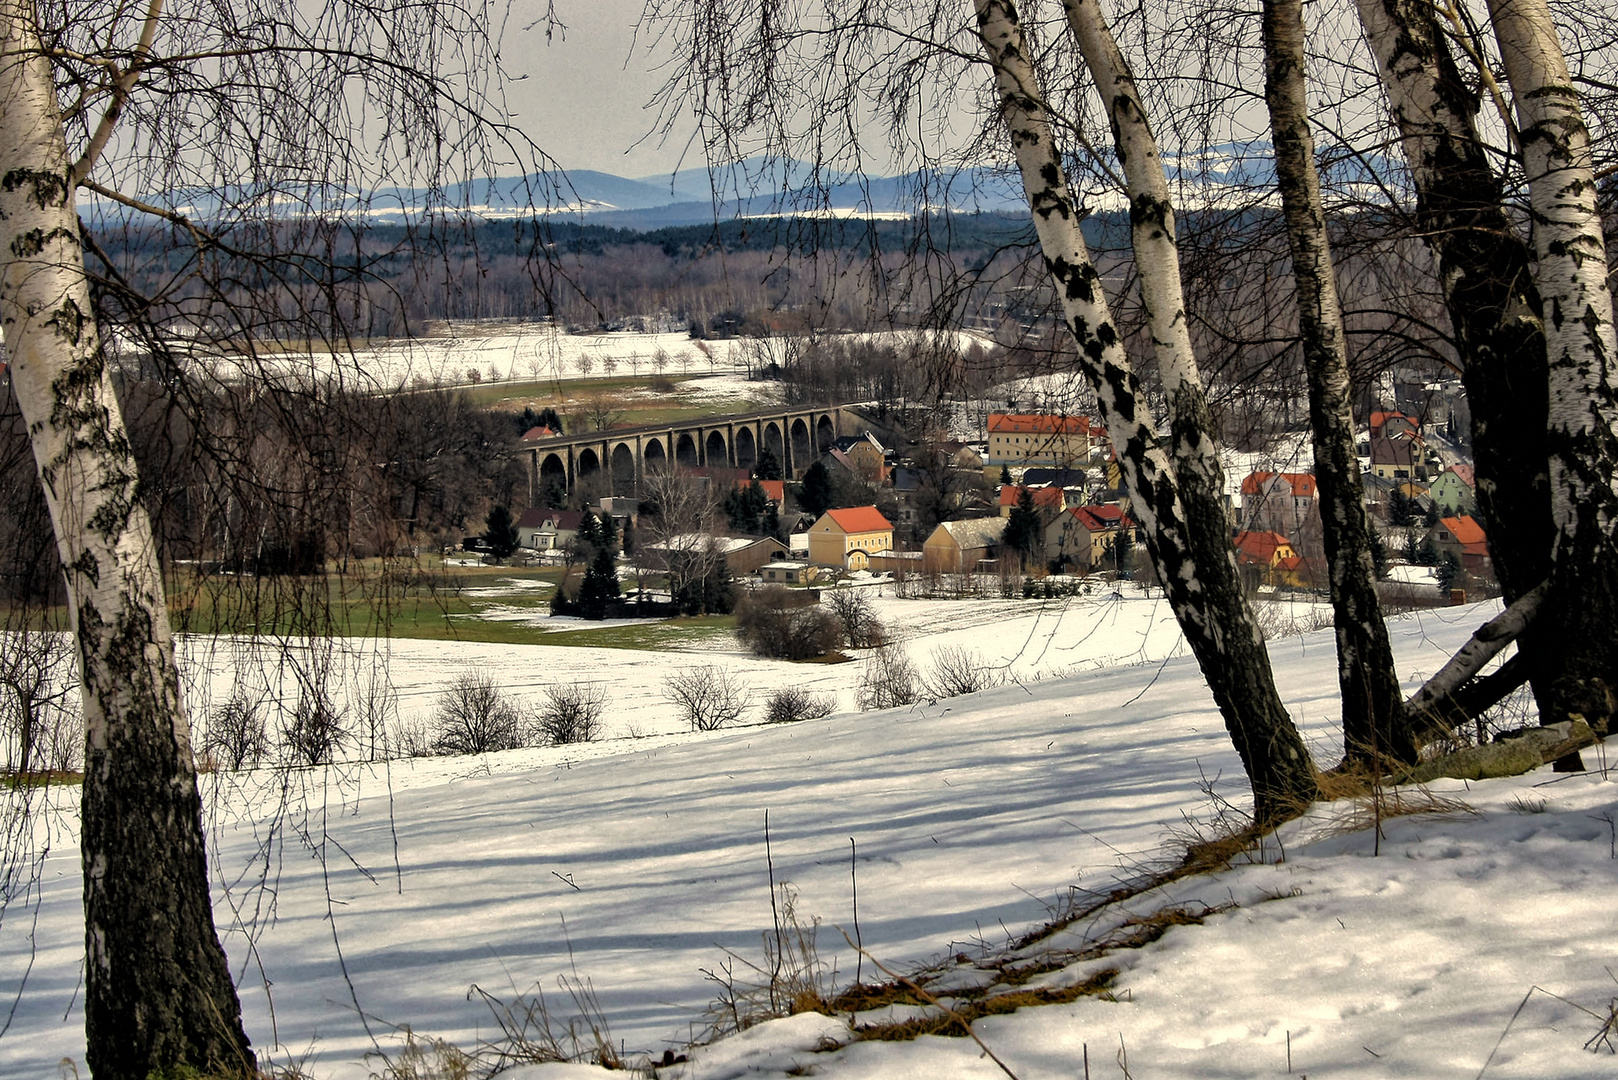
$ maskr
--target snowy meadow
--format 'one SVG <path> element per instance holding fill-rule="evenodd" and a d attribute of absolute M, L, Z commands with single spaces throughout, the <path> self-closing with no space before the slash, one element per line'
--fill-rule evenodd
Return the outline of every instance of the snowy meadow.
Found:
<path fill-rule="evenodd" d="M 993 690 L 883 711 L 852 711 L 861 666 L 758 662 L 722 641 L 699 653 L 394 642 L 384 658 L 401 715 L 424 709 L 456 669 L 475 663 L 519 696 L 561 679 L 595 679 L 611 692 L 609 739 L 578 746 L 292 770 L 219 771 L 203 779 L 219 922 L 256 1047 L 273 1062 L 322 1079 L 376 1076 L 405 1061 L 405 1029 L 491 1059 L 508 1026 L 543 995 L 554 1041 L 591 1059 L 605 1046 L 630 1065 L 669 1060 L 657 1076 L 1016 1077 L 1556 1077 L 1614 1075 L 1618 957 L 1610 927 L 1618 798 L 1600 746 L 1584 754 L 1591 771 L 1480 782 L 1440 781 L 1411 801 L 1440 811 L 1374 821 L 1364 806 L 1325 803 L 1225 869 L 1141 891 L 1033 942 L 1029 932 L 1173 861 L 1187 839 L 1212 835 L 1247 802 L 1238 759 L 1162 603 L 1134 592 L 1040 602 L 876 600 L 919 668 L 943 645 L 972 650 L 1006 674 Z M 0 1076 L 83 1075 L 80 883 L 72 788 L 57 788 L 35 820 L 38 882 L 14 894 L 0 924 Z M 857 1041 L 851 1027 L 903 1020 L 931 1008 L 892 1000 L 851 1015 L 798 1014 L 688 1049 L 735 1016 L 717 1003 L 766 980 L 768 935 L 793 921 L 814 939 L 812 971 L 827 993 L 888 979 L 875 964 L 915 978 L 946 1004 L 1022 969 L 1025 986 L 1052 992 L 1094 981 L 1100 993 L 974 1021 L 971 1038 L 932 1035 L 905 1042 Z M 755 691 L 797 683 L 837 696 L 839 711 L 826 719 L 698 734 L 679 730 L 658 687 L 673 667 L 719 663 Z M 1278 636 L 1270 647 L 1284 696 L 1322 765 L 1335 761 L 1337 696 L 1331 633 Z M 1431 610 L 1392 623 L 1401 675 L 1413 686 L 1492 612 L 1486 606 Z M 194 694 L 215 694 L 240 676 L 228 647 L 189 645 Z M 606 1075 L 588 1064 L 518 1065 L 508 1076 Z M 1102 953 L 1093 944 L 1107 938 L 1138 945 Z"/>

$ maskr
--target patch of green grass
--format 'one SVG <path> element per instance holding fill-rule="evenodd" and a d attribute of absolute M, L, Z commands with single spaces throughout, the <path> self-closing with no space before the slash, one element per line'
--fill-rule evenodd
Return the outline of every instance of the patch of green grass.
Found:
<path fill-rule="evenodd" d="M 680 617 L 648 623 L 587 627 L 576 630 L 554 632 L 542 635 L 544 643 L 582 647 L 594 647 L 662 651 L 674 650 L 694 644 L 723 638 L 735 630 L 735 617 L 728 615 Z"/>
<path fill-rule="evenodd" d="M 24 788 L 46 788 L 59 785 L 82 785 L 83 777 L 82 772 L 58 770 L 39 770 L 22 773 L 12 772 L 0 774 L 0 785 L 13 790 Z"/>

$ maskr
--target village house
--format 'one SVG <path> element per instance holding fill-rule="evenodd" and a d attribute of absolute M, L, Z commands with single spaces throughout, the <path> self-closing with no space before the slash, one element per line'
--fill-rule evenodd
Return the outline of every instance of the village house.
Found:
<path fill-rule="evenodd" d="M 842 467 L 864 482 L 873 486 L 886 482 L 888 475 L 887 450 L 868 432 L 856 436 L 840 437 L 827 448 L 824 459 L 828 468 L 834 464 Z"/>
<path fill-rule="evenodd" d="M 1429 490 L 1429 497 L 1442 513 L 1454 516 L 1471 515 L 1476 511 L 1475 476 L 1473 466 L 1466 464 L 1457 464 L 1445 469 L 1433 482 Z"/>
<path fill-rule="evenodd" d="M 1127 546 L 1138 541 L 1138 527 L 1119 506 L 1108 504 L 1070 508 L 1047 526 L 1044 536 L 1045 550 L 1048 561 L 1085 573 L 1098 569 L 1130 570 L 1129 566 L 1117 566 L 1108 561 L 1116 556 L 1120 542 Z"/>
<path fill-rule="evenodd" d="M 1308 587 L 1306 564 L 1285 536 L 1273 531 L 1263 530 L 1250 530 L 1238 533 L 1233 539 L 1238 566 L 1244 577 L 1258 584 L 1296 588 Z"/>
<path fill-rule="evenodd" d="M 987 466 L 1053 466 L 1065 468 L 1081 466 L 1089 459 L 1097 433 L 1088 417 L 1039 414 L 990 413 L 987 421 L 988 449 Z"/>
<path fill-rule="evenodd" d="M 935 573 L 961 573 L 976 569 L 979 563 L 997 557 L 1007 521 L 1006 517 L 991 517 L 941 523 L 924 541 L 922 565 L 925 571 Z"/>
<path fill-rule="evenodd" d="M 1026 488 L 1021 485 L 1001 485 L 999 493 L 999 512 L 1001 517 L 1009 517 L 1013 509 L 1017 506 L 1023 491 L 1028 490 L 1032 499 L 1035 510 L 1039 514 L 1042 525 L 1046 525 L 1060 515 L 1067 507 L 1065 490 L 1060 487 Z"/>
<path fill-rule="evenodd" d="M 804 562 L 793 559 L 766 563 L 759 570 L 761 580 L 768 584 L 798 585 L 811 583 L 815 578 L 815 568 Z"/>
<path fill-rule="evenodd" d="M 1378 478 L 1397 481 L 1410 480 L 1426 481 L 1428 477 L 1425 449 L 1418 436 L 1408 432 L 1399 431 L 1392 435 L 1373 435 L 1370 444 L 1371 473 Z"/>
<path fill-rule="evenodd" d="M 1486 535 L 1482 527 L 1472 516 L 1444 516 L 1426 532 L 1423 543 L 1430 545 L 1441 561 L 1449 555 L 1468 573 L 1486 572 L 1489 568 Z"/>
<path fill-rule="evenodd" d="M 520 546 L 544 552 L 564 552 L 577 535 L 583 516 L 583 511 L 549 509 L 535 507 L 524 511 L 515 522 Z"/>
<path fill-rule="evenodd" d="M 1316 478 L 1312 473 L 1255 471 L 1243 479 L 1240 490 L 1242 498 L 1241 517 L 1243 530 L 1275 531 L 1288 536 L 1297 536 L 1309 529 L 1316 529 L 1319 515 L 1319 499 Z"/>
<path fill-rule="evenodd" d="M 867 569 L 871 554 L 893 549 L 893 526 L 875 506 L 830 509 L 817 520 L 808 533 L 808 561 L 816 565 L 840 567 L 851 570 Z"/>

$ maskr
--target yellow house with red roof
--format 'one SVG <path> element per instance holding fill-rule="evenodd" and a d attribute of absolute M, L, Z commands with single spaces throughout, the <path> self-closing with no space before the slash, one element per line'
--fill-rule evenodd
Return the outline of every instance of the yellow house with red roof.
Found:
<path fill-rule="evenodd" d="M 871 554 L 893 550 L 893 526 L 875 506 L 829 509 L 811 527 L 808 534 L 809 563 L 816 565 L 842 567 L 851 570 L 867 569 Z"/>
<path fill-rule="evenodd" d="M 1306 587 L 1307 570 L 1304 562 L 1286 537 L 1274 531 L 1251 530 L 1237 533 L 1233 540 L 1238 566 L 1256 569 L 1262 583 L 1297 588 Z"/>

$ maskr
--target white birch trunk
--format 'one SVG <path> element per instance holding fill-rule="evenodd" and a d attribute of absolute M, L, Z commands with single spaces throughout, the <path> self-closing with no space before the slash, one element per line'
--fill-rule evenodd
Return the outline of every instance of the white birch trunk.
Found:
<path fill-rule="evenodd" d="M 103 357 L 84 268 L 74 196 L 75 178 L 58 115 L 51 71 L 40 48 L 28 0 L 0 0 L 0 299 L 0 320 L 21 412 L 28 427 L 67 582 L 80 666 L 86 734 L 82 847 L 86 930 L 85 1001 L 89 1063 L 96 1077 L 145 1077 L 183 1067 L 238 1076 L 251 1064 L 236 997 L 214 932 L 191 747 L 150 523 L 138 497 L 135 464 Z"/>
<path fill-rule="evenodd" d="M 1130 492 L 1132 514 L 1141 525 L 1158 575 L 1214 695 L 1254 789 L 1256 819 L 1267 824 L 1301 810 L 1317 794 L 1313 766 L 1278 696 L 1262 638 L 1238 582 L 1223 505 L 1196 490 L 1187 491 L 1156 434 L 1136 375 L 1128 361 L 1079 227 L 1033 64 L 1029 60 L 1014 5 L 1007 0 L 975 0 L 979 34 L 995 75 L 996 89 L 1047 266 Z M 1196 438 L 1212 438 L 1205 428 Z"/>
<path fill-rule="evenodd" d="M 1125 179 L 1130 205 L 1132 245 L 1156 360 L 1170 412 L 1171 451 L 1178 481 L 1190 499 L 1220 501 L 1226 488 L 1213 423 L 1189 334 L 1178 253 L 1173 202 L 1154 134 L 1128 64 L 1116 43 L 1097 0 L 1064 0 L 1067 22 L 1105 105 Z"/>
<path fill-rule="evenodd" d="M 1605 282 L 1608 270 L 1597 204 L 1589 133 L 1548 9 L 1542 0 L 1491 0 L 1489 7 L 1518 114 L 1524 169 L 1528 179 L 1538 286 L 1544 308 L 1550 383 L 1549 424 L 1559 437 L 1551 452 L 1552 504 L 1560 548 L 1580 527 L 1581 507 L 1596 506 L 1593 525 L 1610 535 L 1615 525 L 1614 507 L 1618 504 L 1618 478 L 1610 470 L 1599 476 L 1569 457 L 1580 450 L 1608 452 L 1613 439 L 1618 388 L 1609 370 L 1616 357 L 1612 297 Z"/>
<path fill-rule="evenodd" d="M 1611 700 L 1618 683 L 1618 539 L 1618 383 L 1611 368 L 1618 354 L 1588 130 L 1549 12 L 1543 0 L 1490 0 L 1489 9 L 1518 114 L 1523 163 L 1529 187 L 1536 283 L 1542 304 L 1549 377 L 1547 442 L 1554 541 L 1552 574 L 1554 606 L 1566 641 L 1564 657 L 1546 724 L 1587 712 L 1586 700 Z"/>
<path fill-rule="evenodd" d="M 1417 748 L 1404 718 L 1400 689 L 1378 595 L 1355 442 L 1346 342 L 1308 116 L 1302 0 L 1264 0 L 1263 29 L 1267 74 L 1266 94 L 1298 306 L 1300 342 L 1307 374 L 1311 428 L 1337 648 L 1345 749 L 1349 761 L 1385 757 L 1413 763 Z"/>
<path fill-rule="evenodd" d="M 1428 0 L 1357 0 L 1360 20 L 1378 67 L 1416 191 L 1417 227 L 1433 254 L 1456 339 L 1471 415 L 1471 435 L 1479 515 L 1486 529 L 1493 567 L 1508 603 L 1518 599 L 1549 578 L 1554 534 L 1546 444 L 1548 376 L 1538 294 L 1533 284 L 1527 243 L 1504 211 L 1504 186 L 1487 156 L 1476 126 L 1478 99 L 1458 67 Z M 1524 630 L 1517 647 L 1543 713 L 1554 712 L 1550 674 L 1562 653 L 1544 629 L 1553 620 L 1545 620 Z"/>

